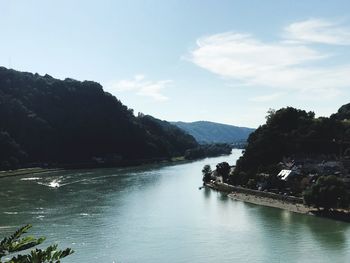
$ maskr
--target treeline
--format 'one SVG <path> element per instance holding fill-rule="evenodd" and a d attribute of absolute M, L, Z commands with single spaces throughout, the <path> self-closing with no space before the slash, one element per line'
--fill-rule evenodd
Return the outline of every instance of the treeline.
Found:
<path fill-rule="evenodd" d="M 58 80 L 48 75 L 42 76 L 35 74 L 20 72 L 0 67 L 0 169 L 9 169 L 33 165 L 54 165 L 111 160 L 132 160 L 152 158 L 166 158 L 185 154 L 186 150 L 199 146 L 195 139 L 170 123 L 156 119 L 150 116 L 139 115 L 135 117 L 132 110 L 123 105 L 117 98 L 104 91 L 100 84 L 90 81 L 81 82 L 73 79 Z"/>
<path fill-rule="evenodd" d="M 215 144 L 204 144 L 192 149 L 188 149 L 185 153 L 185 159 L 191 160 L 196 159 L 207 157 L 213 157 L 221 155 L 229 154 L 232 152 L 232 148 L 233 147 L 228 144 L 224 144 L 219 143 Z"/>

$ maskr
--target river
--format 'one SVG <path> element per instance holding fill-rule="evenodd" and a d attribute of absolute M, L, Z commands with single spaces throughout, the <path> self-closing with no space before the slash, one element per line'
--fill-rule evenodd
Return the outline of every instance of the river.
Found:
<path fill-rule="evenodd" d="M 206 163 L 215 166 L 218 162 L 227 161 L 232 165 L 241 154 L 240 150 L 234 150 L 231 155 L 174 165 L 148 165 L 134 168 L 62 171 L 38 175 L 4 178 L 0 180 L 0 237 L 13 232 L 17 227 L 29 223 L 34 224 L 30 234 L 47 237 L 45 244 L 58 243 L 61 248 L 70 247 L 76 251 L 62 262 L 149 262 L 153 263 L 204 262 L 350 262 L 350 224 L 311 216 L 297 214 L 278 209 L 259 206 L 232 200 L 222 194 L 209 189 L 197 189 L 201 184 L 201 169 Z"/>

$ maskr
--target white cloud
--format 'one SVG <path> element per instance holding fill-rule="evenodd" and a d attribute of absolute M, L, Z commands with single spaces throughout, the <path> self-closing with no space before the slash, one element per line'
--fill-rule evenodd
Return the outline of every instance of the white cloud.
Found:
<path fill-rule="evenodd" d="M 169 98 L 160 92 L 169 85 L 173 81 L 169 80 L 151 81 L 147 80 L 145 75 L 139 74 L 130 79 L 122 80 L 112 82 L 106 85 L 108 91 L 114 94 L 117 92 L 122 92 L 131 91 L 136 93 L 136 95 L 149 97 L 157 101 L 165 101 Z"/>
<path fill-rule="evenodd" d="M 321 66 L 321 62 L 329 62 L 333 57 L 308 45 L 301 44 L 299 40 L 294 39 L 293 41 L 284 39 L 274 42 L 264 42 L 248 34 L 240 34 L 231 32 L 202 37 L 197 42 L 197 47 L 191 51 L 190 59 L 193 63 L 222 77 L 238 81 L 243 85 L 259 87 L 270 87 L 296 93 L 303 98 L 312 98 L 317 99 L 334 97 L 339 95 L 341 88 L 350 87 L 350 64 L 346 65 L 342 64 L 333 64 L 333 66 Z M 267 96 L 264 98 L 255 98 L 255 101 L 272 99 Z M 314 66 L 317 61 L 318 66 Z"/>
<path fill-rule="evenodd" d="M 309 19 L 309 20 L 293 23 L 285 28 L 285 37 L 291 41 L 328 44 L 335 45 L 350 45 L 350 28 L 342 26 L 338 23 L 322 19 Z"/>

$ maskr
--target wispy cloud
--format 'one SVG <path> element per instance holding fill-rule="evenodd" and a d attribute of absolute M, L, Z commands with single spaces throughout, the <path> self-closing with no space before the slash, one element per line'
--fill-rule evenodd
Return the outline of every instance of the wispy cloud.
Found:
<path fill-rule="evenodd" d="M 157 101 L 165 101 L 169 99 L 169 98 L 160 92 L 167 87 L 173 80 L 167 80 L 153 81 L 147 80 L 146 76 L 142 74 L 138 74 L 131 79 L 120 80 L 112 82 L 107 85 L 107 91 L 115 94 L 117 92 L 128 92 L 126 91 L 133 92 L 140 96 L 144 96 L 149 97 Z"/>
<path fill-rule="evenodd" d="M 350 87 L 350 64 L 334 64 L 331 66 L 322 66 L 322 62 L 327 62 L 332 59 L 332 55 L 320 51 L 314 47 L 301 43 L 302 38 L 300 33 L 298 38 L 295 24 L 291 24 L 288 31 L 283 35 L 288 35 L 288 39 L 284 38 L 274 42 L 264 42 L 249 34 L 242 34 L 233 32 L 229 32 L 207 36 L 201 38 L 197 40 L 197 47 L 191 51 L 190 57 L 190 61 L 199 66 L 223 77 L 236 80 L 243 84 L 258 87 L 269 87 L 297 92 L 301 97 L 318 98 L 328 98 L 338 96 L 341 88 Z M 321 30 L 323 37 L 316 38 L 316 33 L 308 41 L 319 39 L 321 41 L 336 44 L 335 39 L 332 43 L 331 38 L 324 37 L 327 30 Z M 342 43 L 346 43 L 345 37 L 349 32 L 342 28 Z M 259 100 L 273 99 L 266 97 Z M 339 38 L 337 43 L 340 43 Z"/>
<path fill-rule="evenodd" d="M 350 45 L 350 27 L 343 26 L 339 23 L 327 20 L 321 19 L 309 19 L 309 20 L 293 23 L 289 25 L 285 28 L 285 37 L 293 41 L 297 41 L 307 43 L 318 43 L 336 45 Z"/>

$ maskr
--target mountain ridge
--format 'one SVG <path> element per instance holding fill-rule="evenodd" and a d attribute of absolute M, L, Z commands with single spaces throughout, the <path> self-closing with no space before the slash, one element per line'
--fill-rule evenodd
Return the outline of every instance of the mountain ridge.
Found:
<path fill-rule="evenodd" d="M 175 125 L 194 137 L 198 143 L 202 144 L 213 143 L 230 143 L 245 142 L 249 136 L 255 129 L 251 128 L 232 125 L 214 122 L 200 120 L 202 121 L 188 122 L 179 121 L 173 122 L 175 121 L 169 122 Z"/>

